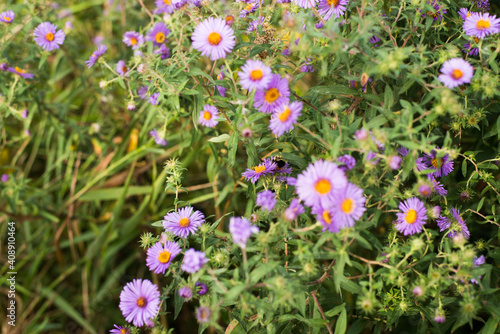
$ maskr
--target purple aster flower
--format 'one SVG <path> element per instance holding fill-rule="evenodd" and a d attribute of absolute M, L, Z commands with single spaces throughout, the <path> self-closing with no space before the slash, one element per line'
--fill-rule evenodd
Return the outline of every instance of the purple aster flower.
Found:
<path fill-rule="evenodd" d="M 253 60 L 248 60 L 238 73 L 238 75 L 240 78 L 239 82 L 242 88 L 250 90 L 257 89 L 266 89 L 271 81 L 273 74 L 272 76 L 271 68 L 267 66 L 262 62 Z"/>
<path fill-rule="evenodd" d="M 110 332 L 110 334 L 129 334 L 131 333 L 129 328 L 120 326 L 117 326 L 115 323 L 114 325 L 115 329 L 111 329 Z"/>
<path fill-rule="evenodd" d="M 378 37 L 379 36 L 373 35 L 369 40 L 370 43 L 374 44 L 375 47 L 378 47 L 379 45 L 380 44 L 376 44 L 382 40 Z"/>
<path fill-rule="evenodd" d="M 217 119 L 219 115 L 218 109 L 214 106 L 207 104 L 206 104 L 200 112 L 199 118 L 198 119 L 198 123 L 203 125 L 204 126 L 213 128 L 218 124 L 218 120 Z"/>
<path fill-rule="evenodd" d="M 265 18 L 264 17 L 260 17 L 259 19 L 251 21 L 247 30 L 249 32 L 251 32 L 258 29 L 256 28 L 263 23 Z"/>
<path fill-rule="evenodd" d="M 424 13 L 426 14 L 422 14 L 422 17 L 426 17 L 426 15 L 433 17 L 433 21 L 440 20 L 442 20 L 442 14 L 448 13 L 447 12 L 447 10 L 443 8 L 439 5 L 437 0 L 433 0 L 433 2 L 431 3 L 427 2 L 427 4 L 431 5 L 434 9 L 433 11 L 428 11 Z"/>
<path fill-rule="evenodd" d="M 194 234 L 205 220 L 204 214 L 197 210 L 196 211 L 191 207 L 185 207 L 178 210 L 178 212 L 170 212 L 164 217 L 163 226 L 167 232 L 170 232 L 175 235 L 185 239 L 190 235 L 188 234 Z"/>
<path fill-rule="evenodd" d="M 145 98 L 146 100 L 147 96 L 148 86 L 142 86 L 138 89 L 137 93 L 140 98 L 144 100 Z"/>
<path fill-rule="evenodd" d="M 441 232 L 448 229 L 452 230 L 447 234 L 451 238 L 455 237 L 458 233 L 462 233 L 462 234 L 467 240 L 470 236 L 470 233 L 464 219 L 460 216 L 460 212 L 456 208 L 452 207 L 449 211 L 454 219 L 453 223 L 449 218 L 441 216 L 437 220 L 437 224 Z"/>
<path fill-rule="evenodd" d="M 371 151 L 369 151 L 366 155 L 366 161 L 367 161 L 374 165 L 377 165 L 380 160 L 380 158 L 377 158 L 377 154 L 375 152 Z"/>
<path fill-rule="evenodd" d="M 286 183 L 291 186 L 296 186 L 297 182 L 297 179 L 293 177 L 287 177 L 286 179 Z"/>
<path fill-rule="evenodd" d="M 195 287 L 200 289 L 197 291 L 198 295 L 205 295 L 207 293 L 208 289 L 206 284 L 201 282 L 196 282 Z"/>
<path fill-rule="evenodd" d="M 255 166 L 250 169 L 248 169 L 244 172 L 242 174 L 246 181 L 250 180 L 254 185 L 260 177 L 266 175 L 271 174 L 275 171 L 277 167 L 276 163 L 271 160 L 273 159 L 266 158 L 268 159 L 264 159 L 263 163 L 262 163 L 257 166 Z"/>
<path fill-rule="evenodd" d="M 275 193 L 269 190 L 265 190 L 257 194 L 256 203 L 256 205 L 261 207 L 263 210 L 270 211 L 275 207 L 277 201 L 275 197 Z"/>
<path fill-rule="evenodd" d="M 43 22 L 36 27 L 34 31 L 34 35 L 36 43 L 45 50 L 50 51 L 54 50 L 59 49 L 60 45 L 62 45 L 65 39 L 65 33 L 61 30 L 55 31 L 57 30 L 57 26 L 48 22 Z"/>
<path fill-rule="evenodd" d="M 192 297 L 193 293 L 191 289 L 187 286 L 185 286 L 178 290 L 178 292 L 179 296 L 187 301 L 189 301 Z"/>
<path fill-rule="evenodd" d="M 453 166 L 454 162 L 453 161 L 448 154 L 446 154 L 440 158 L 437 157 L 437 150 L 432 150 L 430 154 L 424 153 L 424 162 L 426 166 L 426 169 L 431 169 L 436 171 L 431 174 L 436 177 L 446 176 L 452 172 L 454 167 Z M 437 146 L 436 149 L 440 149 Z"/>
<path fill-rule="evenodd" d="M 488 13 L 473 13 L 468 17 L 466 17 L 463 25 L 463 29 L 466 35 L 476 37 L 480 39 L 484 39 L 487 36 L 498 33 L 500 32 L 500 18 L 497 18 L 496 15 L 491 15 Z"/>
<path fill-rule="evenodd" d="M 0 70 L 3 71 L 7 71 L 8 69 L 8 64 L 6 63 L 1 63 L 0 66 Z"/>
<path fill-rule="evenodd" d="M 27 70 L 24 70 L 16 66 L 17 67 L 10 67 L 6 70 L 8 71 L 16 74 L 24 78 L 25 79 L 32 79 L 34 76 L 34 74 L 28 73 Z"/>
<path fill-rule="evenodd" d="M 298 122 L 297 121 L 298 117 L 301 116 L 301 111 L 303 106 L 302 102 L 295 101 L 288 104 L 288 103 L 276 108 L 274 113 L 272 115 L 270 121 L 269 128 L 272 132 L 274 134 L 279 137 L 285 133 L 290 131 L 294 128 L 294 124 Z"/>
<path fill-rule="evenodd" d="M 348 5 L 348 0 L 320 0 L 318 7 L 318 11 L 325 21 L 329 20 L 333 16 L 337 18 L 343 15 L 346 10 L 346 6 Z M 313 2 L 312 0 L 298 0 L 299 1 L 308 1 Z"/>
<path fill-rule="evenodd" d="M 314 8 L 316 5 L 317 0 L 292 0 L 293 3 L 302 8 L 308 9 L 309 8 Z M 333 2 L 338 0 L 331 0 Z M 324 15 L 323 13 L 322 15 Z M 325 19 L 326 21 L 326 18 Z"/>
<path fill-rule="evenodd" d="M 265 89 L 258 89 L 255 94 L 253 106 L 261 112 L 266 113 L 271 113 L 278 110 L 284 105 L 288 103 L 290 94 L 289 90 L 288 81 L 280 76 L 279 74 L 273 74 L 271 80 Z"/>
<path fill-rule="evenodd" d="M 432 219 L 435 219 L 439 217 L 441 212 L 441 207 L 439 206 L 434 206 L 428 211 L 429 215 Z"/>
<path fill-rule="evenodd" d="M 240 217 L 231 217 L 229 224 L 229 230 L 233 239 L 233 242 L 238 245 L 243 249 L 246 249 L 246 245 L 249 238 L 252 234 L 259 232 L 259 228 L 251 223 L 248 219 Z"/>
<path fill-rule="evenodd" d="M 464 48 L 461 50 L 465 53 L 469 53 L 467 54 L 471 56 L 475 56 L 479 55 L 479 48 L 475 47 L 470 47 L 472 46 L 472 42 L 468 42 L 464 44 Z M 478 41 L 477 37 L 474 37 L 475 40 L 477 40 L 476 43 L 477 44 L 479 40 Z"/>
<path fill-rule="evenodd" d="M 164 44 L 163 43 L 160 47 L 153 51 L 154 54 L 159 54 L 162 61 L 170 57 L 170 51 L 168 47 Z"/>
<path fill-rule="evenodd" d="M 167 13 L 172 14 L 174 9 L 173 5 L 171 0 L 156 0 L 155 3 L 156 7 L 157 7 L 154 12 L 156 14 Z"/>
<path fill-rule="evenodd" d="M 225 17 L 225 21 L 228 26 L 231 26 L 234 22 L 235 19 L 234 16 L 230 15 L 228 15 Z"/>
<path fill-rule="evenodd" d="M 86 61 L 86 64 L 88 68 L 91 68 L 96 62 L 106 51 L 107 50 L 107 46 L 103 45 L 99 45 L 97 49 L 93 52 L 88 61 Z"/>
<path fill-rule="evenodd" d="M 330 232 L 334 233 L 338 233 L 340 229 L 338 223 L 334 220 L 334 216 L 335 212 L 330 205 L 323 205 L 318 202 L 312 208 L 311 213 L 315 215 L 317 220 L 323 225 L 323 232 L 328 230 Z"/>
<path fill-rule="evenodd" d="M 441 73 L 438 78 L 445 86 L 449 88 L 453 88 L 461 85 L 465 83 L 470 83 L 471 80 L 474 74 L 474 70 L 472 66 L 467 61 L 460 58 L 454 58 L 449 60 L 444 63 L 441 69 Z"/>
<path fill-rule="evenodd" d="M 323 22 L 319 22 L 315 24 L 315 28 L 318 29 L 320 29 L 324 27 L 324 23 Z"/>
<path fill-rule="evenodd" d="M 119 307 L 126 321 L 133 323 L 134 326 L 139 327 L 143 326 L 150 318 L 155 318 L 160 308 L 160 293 L 157 286 L 148 280 L 136 279 L 127 284 L 122 291 L 120 295 L 120 302 Z"/>
<path fill-rule="evenodd" d="M 199 307 L 196 312 L 196 316 L 197 320 L 201 323 L 205 323 L 209 322 L 211 316 L 211 312 L 209 308 L 207 307 Z"/>
<path fill-rule="evenodd" d="M 368 139 L 368 131 L 366 129 L 362 128 L 363 129 L 356 130 L 355 133 L 354 138 L 357 140 L 363 141 L 367 139 Z"/>
<path fill-rule="evenodd" d="M 396 229 L 401 232 L 405 235 L 412 235 L 416 233 L 420 233 L 422 230 L 422 226 L 426 223 L 427 215 L 426 216 L 427 211 L 422 201 L 415 197 L 413 197 L 399 204 L 399 208 L 403 213 L 397 213 L 397 220 Z"/>
<path fill-rule="evenodd" d="M 310 73 L 314 72 L 314 68 L 310 63 L 311 59 L 309 59 L 303 63 L 300 69 L 301 72 L 304 73 Z"/>
<path fill-rule="evenodd" d="M 256 1 L 252 1 L 248 3 L 247 4 L 242 11 L 240 11 L 239 17 L 245 17 L 249 14 L 256 11 L 259 7 L 259 3 L 254 2 Z"/>
<path fill-rule="evenodd" d="M 2 174 L 1 179 L 2 182 L 5 183 L 9 180 L 9 178 L 8 174 Z"/>
<path fill-rule="evenodd" d="M 123 43 L 124 43 L 128 46 L 132 46 L 133 51 L 134 50 L 140 47 L 144 42 L 144 37 L 140 34 L 134 31 L 127 31 L 123 36 Z"/>
<path fill-rule="evenodd" d="M 477 267 L 485 263 L 485 257 L 486 256 L 482 255 L 479 257 L 476 256 L 474 260 L 474 266 Z"/>
<path fill-rule="evenodd" d="M 319 203 L 320 205 L 328 206 L 331 202 L 334 194 L 347 186 L 347 179 L 343 171 L 333 162 L 323 160 L 319 160 L 307 166 L 307 169 L 297 176 L 296 190 L 299 197 L 305 204 L 311 207 Z"/>
<path fill-rule="evenodd" d="M 427 184 L 425 183 L 423 183 L 419 185 L 418 190 L 419 194 L 425 197 L 429 197 L 430 196 L 432 191 L 431 187 Z"/>
<path fill-rule="evenodd" d="M 122 76 L 127 76 L 129 75 L 128 71 L 128 67 L 126 66 L 124 61 L 123 60 L 119 60 L 116 67 L 116 72 Z"/>
<path fill-rule="evenodd" d="M 160 242 L 155 243 L 153 246 L 148 249 L 146 263 L 150 270 L 157 274 L 164 274 L 169 267 L 172 261 L 181 251 L 181 249 L 177 243 L 171 241 L 167 241 L 164 245 Z"/>
<path fill-rule="evenodd" d="M 222 97 L 224 97 L 227 95 L 225 94 L 227 90 L 225 87 L 216 85 L 216 87 Z M 217 76 L 217 80 L 223 80 L 225 77 L 224 66 L 225 65 L 221 66 L 221 70 Z"/>
<path fill-rule="evenodd" d="M 360 219 L 366 209 L 364 206 L 366 200 L 363 194 L 363 190 L 356 185 L 348 182 L 346 187 L 334 193 L 331 206 L 333 213 L 333 219 L 338 228 L 341 229 L 354 226 L 355 221 Z"/>
<path fill-rule="evenodd" d="M 291 221 L 296 220 L 299 215 L 304 213 L 305 212 L 304 208 L 300 202 L 297 198 L 293 198 L 291 202 L 289 208 L 285 209 L 284 214 L 283 214 L 286 220 Z"/>
<path fill-rule="evenodd" d="M 428 179 L 431 183 L 432 187 L 432 190 L 439 195 L 444 197 L 447 195 L 447 191 L 440 182 L 435 179 L 433 175 L 427 175 Z"/>
<path fill-rule="evenodd" d="M 412 151 L 407 148 L 403 146 L 400 146 L 398 149 L 398 153 L 403 157 L 405 157 Z"/>
<path fill-rule="evenodd" d="M 167 142 L 165 138 L 159 135 L 158 131 L 155 129 L 154 129 L 150 131 L 150 134 L 154 139 L 156 143 L 157 144 L 162 146 L 166 146 L 167 144 Z"/>
<path fill-rule="evenodd" d="M 148 41 L 152 41 L 155 46 L 159 46 L 165 42 L 167 36 L 170 32 L 170 31 L 164 23 L 160 22 L 159 22 L 155 24 L 146 37 L 147 42 Z"/>
<path fill-rule="evenodd" d="M 188 250 L 185 253 L 184 259 L 181 266 L 181 269 L 186 272 L 193 274 L 200 270 L 203 266 L 204 264 L 208 262 L 208 260 L 206 257 L 205 253 L 200 251 L 196 251 L 196 250 L 192 248 Z"/>
<path fill-rule="evenodd" d="M 394 170 L 395 170 L 399 169 L 402 161 L 402 159 L 400 156 L 397 155 L 389 157 L 388 162 L 389 167 Z"/>
<path fill-rule="evenodd" d="M 345 172 L 354 168 L 356 164 L 356 159 L 350 155 L 346 154 L 337 159 L 337 162 L 345 165 L 341 166 L 338 167 L 343 170 Z"/>
<path fill-rule="evenodd" d="M 468 17 L 470 17 L 473 13 L 474 12 L 470 12 L 467 8 L 460 8 L 458 12 L 459 16 L 464 20 Z"/>
<path fill-rule="evenodd" d="M 478 7 L 479 8 L 484 11 L 488 11 L 490 6 L 489 0 L 475 0 L 476 3 Z"/>
<path fill-rule="evenodd" d="M 21 116 L 23 119 L 27 119 L 28 115 L 28 111 L 29 110 L 26 109 L 22 110 L 21 115 Z"/>
<path fill-rule="evenodd" d="M 464 219 L 461 216 L 459 210 L 453 207 L 449 210 L 455 220 L 458 224 L 460 227 L 461 231 L 460 231 L 467 240 L 470 236 L 470 233 Z M 453 231 L 449 234 L 453 234 L 453 235 L 449 237 L 453 238 L 457 233 L 457 231 Z"/>
<path fill-rule="evenodd" d="M 428 165 L 427 165 L 425 157 L 418 157 L 416 161 L 416 166 L 419 171 L 427 170 L 428 169 Z"/>
<path fill-rule="evenodd" d="M 152 105 L 158 105 L 159 103 L 158 99 L 160 95 L 160 93 L 158 92 L 156 93 L 154 93 L 149 97 L 148 102 Z"/>
<path fill-rule="evenodd" d="M 201 22 L 195 29 L 192 35 L 193 47 L 200 52 L 204 56 L 210 57 L 212 61 L 226 57 L 227 53 L 231 52 L 235 44 L 235 39 L 234 30 L 229 26 L 226 23 L 224 19 L 210 17 Z"/>
<path fill-rule="evenodd" d="M 282 55 L 287 56 L 289 56 L 291 53 L 289 47 L 288 47 L 284 49 L 282 53 Z"/>
<path fill-rule="evenodd" d="M 445 313 L 441 314 L 436 313 L 434 320 L 437 323 L 444 323 L 446 319 L 445 315 L 443 314 Z"/>
<path fill-rule="evenodd" d="M 15 17 L 15 13 L 12 11 L 5 11 L 0 14 L 0 22 L 3 22 L 8 24 L 12 23 Z"/>

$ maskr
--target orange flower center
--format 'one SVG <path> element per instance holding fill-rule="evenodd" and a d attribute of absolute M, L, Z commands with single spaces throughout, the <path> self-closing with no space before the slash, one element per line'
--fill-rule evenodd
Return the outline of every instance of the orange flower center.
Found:
<path fill-rule="evenodd" d="M 261 164 L 261 165 L 254 167 L 251 168 L 257 173 L 261 173 L 267 170 L 266 169 L 266 168 L 264 164 Z"/>
<path fill-rule="evenodd" d="M 143 297 L 139 297 L 136 302 L 137 306 L 141 307 L 142 308 L 146 306 L 147 304 L 147 300 Z"/>
<path fill-rule="evenodd" d="M 441 167 L 440 166 L 442 163 L 441 159 L 435 158 L 434 157 L 431 161 L 432 166 L 435 168 Z"/>
<path fill-rule="evenodd" d="M 129 69 L 125 66 L 122 66 L 122 70 L 125 74 L 128 70 Z"/>
<path fill-rule="evenodd" d="M 328 5 L 331 7 L 337 7 L 339 3 L 339 0 L 328 0 Z"/>
<path fill-rule="evenodd" d="M 491 25 L 490 22 L 483 19 L 481 19 L 476 23 L 476 27 L 478 30 L 482 30 L 490 28 Z"/>
<path fill-rule="evenodd" d="M 410 209 L 406 215 L 405 219 L 408 224 L 413 224 L 417 219 L 417 214 L 415 210 L 414 209 Z"/>
<path fill-rule="evenodd" d="M 330 181 L 326 179 L 321 179 L 317 181 L 315 185 L 315 188 L 318 193 L 322 195 L 326 194 L 329 192 L 330 192 L 332 186 L 331 185 Z"/>
<path fill-rule="evenodd" d="M 212 45 L 219 45 L 222 39 L 220 34 L 216 32 L 212 32 L 208 37 L 208 42 Z"/>
<path fill-rule="evenodd" d="M 163 0 L 164 4 L 169 5 L 171 4 L 171 0 Z"/>
<path fill-rule="evenodd" d="M 126 328 L 124 328 L 120 330 L 120 334 L 128 334 L 128 329 Z"/>
<path fill-rule="evenodd" d="M 26 73 L 26 70 L 20 69 L 19 67 L 15 67 L 15 71 L 18 73 L 22 74 Z"/>
<path fill-rule="evenodd" d="M 252 70 L 250 74 L 250 79 L 254 81 L 258 81 L 258 80 L 262 79 L 263 75 L 263 73 L 261 69 L 254 69 L 256 70 Z"/>
<path fill-rule="evenodd" d="M 324 220 L 327 224 L 331 224 L 332 222 L 330 216 L 330 212 L 328 210 L 324 210 L 322 214 L 322 216 Z"/>
<path fill-rule="evenodd" d="M 287 106 L 286 108 L 283 112 L 278 115 L 279 120 L 282 122 L 286 122 L 289 118 L 291 115 L 291 111 Z"/>
<path fill-rule="evenodd" d="M 248 4 L 245 8 L 246 11 L 249 11 L 253 9 L 254 8 L 254 4 Z"/>
<path fill-rule="evenodd" d="M 225 18 L 226 23 L 230 23 L 229 24 L 233 22 L 234 21 L 234 17 L 230 15 Z"/>
<path fill-rule="evenodd" d="M 135 37 L 131 37 L 133 38 L 130 38 L 130 42 L 132 45 L 136 45 L 138 41 Z"/>
<path fill-rule="evenodd" d="M 179 222 L 179 226 L 184 228 L 189 226 L 190 222 L 188 218 L 184 217 L 182 218 L 181 218 Z"/>
<path fill-rule="evenodd" d="M 352 199 L 347 198 L 347 199 L 344 200 L 341 205 L 341 209 L 344 213 L 348 214 L 352 213 L 352 212 L 354 208 L 354 203 Z"/>
<path fill-rule="evenodd" d="M 461 78 L 463 76 L 463 72 L 462 71 L 458 69 L 454 69 L 451 74 L 452 78 L 456 80 Z"/>
<path fill-rule="evenodd" d="M 280 95 L 279 90 L 275 88 L 268 89 L 265 95 L 265 99 L 268 103 L 272 103 L 278 99 Z"/>
<path fill-rule="evenodd" d="M 209 111 L 205 111 L 203 115 L 203 118 L 206 120 L 210 120 L 212 117 L 211 113 Z"/>
<path fill-rule="evenodd" d="M 165 250 L 166 251 L 161 252 L 158 257 L 158 260 L 163 264 L 167 263 L 170 260 L 171 254 L 170 252 Z"/>
<path fill-rule="evenodd" d="M 3 16 L 3 19 L 9 22 L 11 21 L 11 18 L 6 16 Z"/>
<path fill-rule="evenodd" d="M 473 41 L 474 40 L 476 44 L 479 43 L 479 39 L 477 37 L 473 37 Z"/>
<path fill-rule="evenodd" d="M 156 42 L 159 43 L 163 43 L 165 39 L 165 34 L 162 32 L 158 32 L 155 37 Z"/>
<path fill-rule="evenodd" d="M 52 42 L 54 39 L 54 34 L 51 32 L 50 32 L 45 35 L 47 36 L 45 36 L 47 41 Z"/>

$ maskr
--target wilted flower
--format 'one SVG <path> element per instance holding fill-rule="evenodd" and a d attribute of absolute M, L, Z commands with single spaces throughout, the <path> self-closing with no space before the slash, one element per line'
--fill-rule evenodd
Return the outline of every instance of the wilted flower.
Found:
<path fill-rule="evenodd" d="M 269 190 L 265 190 L 257 194 L 256 203 L 256 205 L 267 211 L 271 211 L 274 207 L 276 203 L 275 193 Z"/>
<path fill-rule="evenodd" d="M 193 274 L 200 270 L 203 266 L 204 264 L 208 262 L 208 260 L 204 252 L 194 250 L 193 248 L 189 249 L 185 253 L 184 259 L 182 263 L 181 268 L 183 271 Z"/>
<path fill-rule="evenodd" d="M 240 246 L 240 247 L 245 250 L 247 241 L 251 234 L 258 233 L 259 231 L 258 226 L 252 225 L 248 219 L 240 217 L 231 217 L 229 224 L 229 230 L 233 238 L 233 242 Z"/>

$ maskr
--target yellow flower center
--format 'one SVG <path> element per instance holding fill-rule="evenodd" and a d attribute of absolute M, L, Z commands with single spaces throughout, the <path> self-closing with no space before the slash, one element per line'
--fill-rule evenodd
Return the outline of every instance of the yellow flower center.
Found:
<path fill-rule="evenodd" d="M 128 329 L 126 328 L 124 328 L 120 330 L 120 334 L 128 334 Z"/>
<path fill-rule="evenodd" d="M 331 7 L 337 7 L 339 3 L 339 0 L 328 0 L 328 5 Z"/>
<path fill-rule="evenodd" d="M 54 34 L 51 32 L 50 32 L 45 35 L 47 36 L 45 36 L 47 41 L 52 42 L 54 39 Z"/>
<path fill-rule="evenodd" d="M 254 4 L 250 3 L 251 4 L 248 4 L 245 8 L 246 11 L 250 11 L 254 8 Z"/>
<path fill-rule="evenodd" d="M 171 0 L 163 0 L 164 4 L 169 5 L 171 4 Z"/>
<path fill-rule="evenodd" d="M 265 99 L 268 103 L 272 103 L 278 99 L 280 95 L 279 90 L 275 88 L 268 89 L 265 95 Z"/>
<path fill-rule="evenodd" d="M 158 32 L 155 37 L 156 42 L 159 43 L 163 43 L 165 39 L 165 34 L 162 32 Z"/>
<path fill-rule="evenodd" d="M 354 208 L 354 203 L 352 199 L 347 198 L 347 199 L 344 200 L 341 205 L 341 209 L 344 213 L 348 214 L 352 213 L 352 212 Z"/>
<path fill-rule="evenodd" d="M 254 81 L 258 81 L 258 80 L 262 79 L 263 75 L 263 73 L 261 69 L 254 69 L 256 70 L 252 70 L 250 74 L 250 79 Z"/>
<path fill-rule="evenodd" d="M 171 254 L 170 252 L 165 250 L 166 251 L 161 252 L 158 257 L 158 260 L 163 264 L 167 263 L 170 260 Z"/>
<path fill-rule="evenodd" d="M 19 67 L 15 67 L 15 71 L 18 73 L 22 74 L 26 73 L 26 70 L 20 69 Z"/>
<path fill-rule="evenodd" d="M 190 223 L 189 219 L 186 217 L 182 217 L 184 218 L 181 218 L 179 222 L 179 226 L 183 228 L 188 227 Z"/>
<path fill-rule="evenodd" d="M 324 220 L 327 224 L 331 224 L 332 222 L 330 216 L 330 212 L 328 210 L 324 210 L 322 216 Z"/>
<path fill-rule="evenodd" d="M 414 209 L 410 209 L 406 215 L 405 219 L 408 224 L 413 224 L 417 219 L 417 214 L 415 210 Z"/>
<path fill-rule="evenodd" d="M 435 168 L 441 167 L 440 166 L 442 163 L 441 159 L 435 158 L 434 157 L 431 161 L 432 166 Z"/>
<path fill-rule="evenodd" d="M 476 44 L 479 43 L 479 39 L 477 37 L 473 37 L 473 41 L 474 40 Z"/>
<path fill-rule="evenodd" d="M 212 45 L 219 45 L 222 39 L 220 34 L 216 32 L 212 32 L 208 37 L 208 42 Z"/>
<path fill-rule="evenodd" d="M 146 306 L 147 304 L 147 300 L 143 297 L 139 297 L 136 302 L 137 306 L 141 307 L 141 308 Z"/>
<path fill-rule="evenodd" d="M 261 164 L 261 165 L 254 167 L 251 168 L 257 173 L 261 173 L 267 170 L 266 169 L 266 168 L 264 164 Z"/>
<path fill-rule="evenodd" d="M 132 45 L 136 45 L 138 41 L 135 37 L 131 37 L 133 38 L 130 38 L 130 42 Z"/>
<path fill-rule="evenodd" d="M 481 19 L 476 23 L 476 27 L 478 30 L 482 30 L 490 28 L 491 25 L 490 22 L 483 19 Z"/>
<path fill-rule="evenodd" d="M 211 113 L 209 111 L 205 111 L 203 115 L 203 118 L 206 120 L 210 120 L 212 117 Z"/>
<path fill-rule="evenodd" d="M 317 181 L 315 185 L 315 188 L 318 193 L 322 195 L 326 194 L 329 192 L 330 192 L 332 186 L 331 185 L 330 181 L 326 179 L 321 179 Z"/>
<path fill-rule="evenodd" d="M 279 113 L 278 117 L 281 122 L 286 122 L 289 118 L 291 115 L 291 111 L 287 106 L 286 109 L 281 113 Z"/>
<path fill-rule="evenodd" d="M 234 17 L 230 15 L 225 18 L 226 23 L 232 23 L 234 21 Z"/>
<path fill-rule="evenodd" d="M 4 20 L 8 21 L 9 23 L 11 20 L 11 18 L 6 16 L 3 16 Z"/>
<path fill-rule="evenodd" d="M 462 71 L 458 69 L 454 69 L 451 74 L 452 78 L 456 80 L 461 78 L 463 76 L 463 72 Z"/>

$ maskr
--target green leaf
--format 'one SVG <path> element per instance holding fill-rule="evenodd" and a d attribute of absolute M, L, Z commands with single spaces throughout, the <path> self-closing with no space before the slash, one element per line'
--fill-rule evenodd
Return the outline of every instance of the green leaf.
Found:
<path fill-rule="evenodd" d="M 222 142 L 228 141 L 230 139 L 230 135 L 228 134 L 223 134 L 217 137 L 213 137 L 208 140 L 208 141 L 217 143 Z"/>
<path fill-rule="evenodd" d="M 465 158 L 462 163 L 462 173 L 464 177 L 466 176 L 467 172 L 467 161 Z"/>
<path fill-rule="evenodd" d="M 496 331 L 497 326 L 498 328 L 499 319 L 493 318 L 495 317 L 490 317 L 483 328 L 481 330 L 479 333 L 480 334 L 494 334 Z"/>
<path fill-rule="evenodd" d="M 345 303 L 343 303 L 343 304 L 335 306 L 334 308 L 326 312 L 325 311 L 325 316 L 328 317 L 332 317 L 336 315 L 341 312 L 341 311 L 345 309 Z"/>
<path fill-rule="evenodd" d="M 342 334 L 346 333 L 347 323 L 347 317 L 345 308 L 344 308 L 341 313 L 337 321 L 335 330 L 335 334 Z"/>
<path fill-rule="evenodd" d="M 476 211 L 480 211 L 480 210 L 482 207 L 486 197 L 483 197 L 478 204 Z"/>
<path fill-rule="evenodd" d="M 238 146 L 239 136 L 238 138 L 238 133 L 237 131 L 233 131 L 233 132 L 230 139 L 228 147 L 229 148 L 228 155 L 228 167 L 232 167 L 234 164 Z"/>

